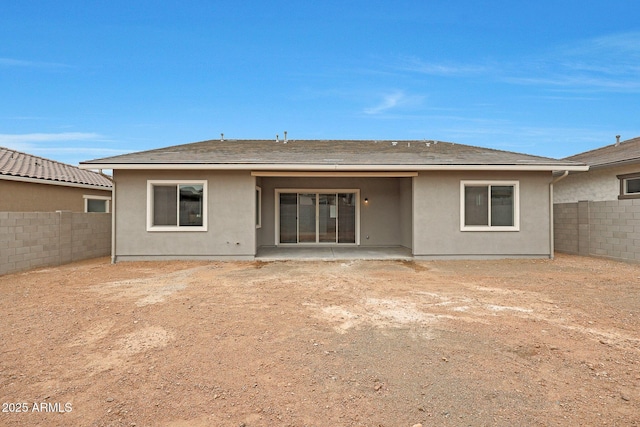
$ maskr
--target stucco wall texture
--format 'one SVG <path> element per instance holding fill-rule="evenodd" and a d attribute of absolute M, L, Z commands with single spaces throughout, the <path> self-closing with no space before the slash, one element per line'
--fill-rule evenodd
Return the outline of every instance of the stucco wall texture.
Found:
<path fill-rule="evenodd" d="M 206 170 L 172 171 L 151 170 L 141 171 L 115 170 L 114 179 L 116 188 L 114 210 L 116 216 L 115 253 L 116 260 L 169 259 L 254 259 L 256 244 L 255 211 L 255 178 L 248 172 L 222 172 Z M 208 184 L 207 205 L 207 231 L 146 231 L 147 207 L 147 180 L 206 180 Z"/>
<path fill-rule="evenodd" d="M 0 212 L 54 212 L 60 210 L 64 210 L 76 212 L 84 212 L 84 202 L 83 195 L 89 195 L 107 197 L 112 197 L 111 190 L 103 190 L 46 184 L 40 184 L 8 180 L 0 179 Z"/>
<path fill-rule="evenodd" d="M 585 172 L 580 172 L 572 173 L 554 185 L 554 203 L 565 203 L 576 202 L 585 200 L 594 201 L 599 201 L 616 200 L 620 191 L 620 183 L 617 175 L 633 173 L 640 171 L 639 165 L 624 165 L 624 166 L 595 169 Z"/>
<path fill-rule="evenodd" d="M 485 258 L 508 257 L 549 257 L 551 253 L 549 184 L 552 179 L 551 172 L 421 172 L 414 178 L 374 177 L 262 177 L 256 178 L 248 171 L 218 171 L 202 170 L 166 171 L 159 170 L 137 171 L 117 170 L 114 175 L 117 192 L 115 203 L 116 221 L 115 260 L 166 259 L 253 259 L 258 247 L 275 245 L 275 195 L 277 189 L 360 189 L 360 246 L 405 246 L 418 258 Z M 208 184 L 207 207 L 207 231 L 146 231 L 147 202 L 147 180 L 206 180 Z M 520 187 L 520 231 L 460 231 L 460 180 L 518 180 Z M 256 185 L 262 188 L 262 228 L 255 227 Z M 370 203 L 363 204 L 366 197 Z"/>
<path fill-rule="evenodd" d="M 40 267 L 58 265 L 81 260 L 109 255 L 111 251 L 111 214 L 99 213 L 78 213 L 66 211 L 59 212 L 0 212 L 0 275 Z"/>
<path fill-rule="evenodd" d="M 551 257 L 550 236 L 550 212 L 549 185 L 552 178 L 551 173 L 529 172 L 422 172 L 415 179 L 413 185 L 413 231 L 413 254 L 418 259 L 444 258 Z M 501 180 L 518 181 L 520 188 L 520 231 L 460 231 L 460 180 Z"/>
<path fill-rule="evenodd" d="M 640 261 L 640 198 L 629 200 L 587 201 L 572 203 L 562 203 L 554 205 L 554 235 L 555 247 L 557 251 L 575 254 L 597 256 L 627 261 Z"/>

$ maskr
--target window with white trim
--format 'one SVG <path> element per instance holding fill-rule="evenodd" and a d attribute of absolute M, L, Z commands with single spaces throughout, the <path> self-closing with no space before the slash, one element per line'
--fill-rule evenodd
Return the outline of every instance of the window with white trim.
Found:
<path fill-rule="evenodd" d="M 207 181 L 167 180 L 148 180 L 147 185 L 147 231 L 207 231 Z"/>
<path fill-rule="evenodd" d="M 618 175 L 617 177 L 620 181 L 620 190 L 619 199 L 627 199 L 640 198 L 640 173 L 633 173 L 631 174 Z"/>
<path fill-rule="evenodd" d="M 461 231 L 519 231 L 519 181 L 461 181 L 460 193 L 461 205 Z"/>
<path fill-rule="evenodd" d="M 257 186 L 256 185 L 256 190 L 255 194 L 256 198 L 256 228 L 261 228 L 262 205 L 262 191 L 261 187 Z"/>
<path fill-rule="evenodd" d="M 110 203 L 111 197 L 105 196 L 83 195 L 84 203 L 84 212 L 87 213 L 93 212 L 94 213 L 110 213 Z"/>

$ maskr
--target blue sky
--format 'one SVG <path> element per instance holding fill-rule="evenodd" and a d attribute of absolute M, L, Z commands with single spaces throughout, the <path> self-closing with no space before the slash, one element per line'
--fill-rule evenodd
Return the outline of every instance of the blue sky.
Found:
<path fill-rule="evenodd" d="M 640 2 L 634 0 L 582 1 L 374 1 L 168 1 L 60 1 L 4 2 L 0 16 L 0 145 L 73 164 L 83 160 L 221 137 L 240 139 L 268 139 L 287 130 L 291 139 L 435 139 L 559 158 L 612 143 L 618 133 L 623 140 L 640 136 Z"/>

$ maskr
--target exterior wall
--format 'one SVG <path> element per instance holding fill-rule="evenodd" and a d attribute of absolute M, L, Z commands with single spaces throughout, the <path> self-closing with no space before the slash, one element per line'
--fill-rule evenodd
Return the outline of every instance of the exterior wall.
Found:
<path fill-rule="evenodd" d="M 555 234 L 554 239 L 556 250 L 574 254 L 606 257 L 626 261 L 640 261 L 640 199 L 628 199 L 624 200 L 598 201 L 583 201 L 576 203 L 563 203 L 554 205 L 554 224 Z"/>
<path fill-rule="evenodd" d="M 360 178 L 252 177 L 250 172 L 190 171 L 118 171 L 114 174 L 117 191 L 115 203 L 116 222 L 115 249 L 116 260 L 188 258 L 222 259 L 231 257 L 235 259 L 253 259 L 258 246 L 275 246 L 276 189 L 360 189 L 360 246 L 403 246 L 411 248 L 416 257 L 484 258 L 499 257 L 551 257 L 550 232 L 549 184 L 553 178 L 549 172 L 425 172 L 414 178 Z M 147 180 L 186 180 L 208 180 L 208 231 L 146 231 L 147 197 Z M 520 231 L 460 231 L 460 180 L 518 180 L 520 191 Z M 255 228 L 255 185 L 262 188 L 262 228 Z M 370 201 L 364 205 L 365 197 Z"/>
<path fill-rule="evenodd" d="M 401 245 L 408 248 L 413 248 L 413 223 L 412 219 L 413 213 L 413 178 L 404 178 L 399 180 L 400 192 L 400 203 Z"/>
<path fill-rule="evenodd" d="M 360 189 L 360 246 L 400 246 L 406 244 L 408 239 L 403 239 L 403 230 L 410 229 L 410 222 L 403 224 L 402 208 L 408 205 L 407 201 L 401 202 L 401 183 L 410 183 L 411 178 L 312 178 L 281 177 L 276 178 L 261 178 L 263 215 L 262 220 L 262 227 L 259 231 L 259 244 L 265 246 L 275 246 L 275 231 L 276 189 Z M 365 198 L 369 200 L 368 204 L 363 203 Z"/>
<path fill-rule="evenodd" d="M 0 212 L 54 212 L 60 210 L 64 210 L 76 212 L 84 212 L 84 202 L 83 195 L 91 195 L 107 197 L 111 197 L 112 193 L 110 190 L 98 190 L 64 186 L 48 184 L 40 184 L 0 179 Z"/>
<path fill-rule="evenodd" d="M 617 200 L 620 190 L 620 186 L 619 181 L 616 177 L 617 175 L 640 172 L 640 165 L 627 165 L 611 168 L 598 168 L 585 172 L 570 173 L 567 177 L 563 179 L 554 185 L 554 203 L 562 203 L 577 202 L 582 200 L 597 201 Z"/>
<path fill-rule="evenodd" d="M 422 172 L 414 180 L 413 193 L 414 197 L 413 218 L 413 254 L 419 258 L 456 258 L 533 257 L 550 257 L 550 215 L 549 184 L 552 179 L 551 172 Z M 520 231 L 460 231 L 460 180 L 518 180 L 520 189 Z"/>
<path fill-rule="evenodd" d="M 252 259 L 255 254 L 256 235 L 255 220 L 255 178 L 248 172 L 227 172 L 188 170 L 190 171 L 157 171 L 151 170 L 139 171 L 115 170 L 114 177 L 116 188 L 115 213 L 116 230 L 115 237 L 115 260 L 166 259 L 176 258 L 185 259 L 211 259 L 232 257 L 236 259 Z M 208 212 L 208 231 L 164 231 L 146 231 L 147 200 L 147 180 L 175 180 L 208 180 L 207 206 Z"/>
<path fill-rule="evenodd" d="M 0 212 L 0 275 L 40 267 L 64 264 L 85 259 L 109 255 L 111 250 L 111 214 L 99 213 L 75 213 L 67 212 Z"/>

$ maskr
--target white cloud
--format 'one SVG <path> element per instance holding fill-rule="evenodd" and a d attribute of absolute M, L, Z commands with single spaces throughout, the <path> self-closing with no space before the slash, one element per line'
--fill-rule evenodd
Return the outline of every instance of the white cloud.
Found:
<path fill-rule="evenodd" d="M 479 77 L 518 85 L 547 87 L 556 91 L 560 90 L 570 92 L 640 92 L 640 32 L 627 32 L 580 40 L 569 44 L 558 45 L 542 52 L 528 54 L 518 57 L 504 58 L 498 62 L 484 61 L 476 63 L 461 63 L 436 61 L 413 56 L 397 58 L 393 61 L 388 61 L 390 68 L 401 72 L 419 75 L 431 75 L 455 78 L 464 78 Z"/>
<path fill-rule="evenodd" d="M 392 93 L 384 95 L 382 101 L 378 104 L 372 107 L 364 109 L 364 113 L 371 115 L 377 115 L 402 106 L 411 106 L 420 104 L 425 97 L 414 95 L 407 95 L 402 91 L 396 91 Z"/>
<path fill-rule="evenodd" d="M 116 142 L 99 133 L 87 132 L 61 132 L 59 133 L 38 133 L 16 134 L 0 134 L 0 145 L 16 150 L 64 162 L 70 164 L 75 164 L 79 161 L 91 158 L 108 157 L 131 152 L 131 150 L 108 147 L 104 147 L 105 143 L 111 143 Z"/>
<path fill-rule="evenodd" d="M 492 67 L 485 65 L 473 64 L 475 65 L 450 63 L 437 63 L 425 60 L 415 57 L 405 57 L 400 59 L 396 65 L 396 68 L 401 70 L 423 74 L 446 76 L 454 76 L 476 74 L 481 74 L 490 71 Z"/>
<path fill-rule="evenodd" d="M 627 32 L 588 39 L 569 44 L 559 46 L 541 55 L 525 58 L 519 68 L 525 72 L 520 71 L 515 67 L 519 64 L 511 64 L 504 80 L 510 83 L 525 85 L 543 86 L 570 91 L 584 91 L 635 92 L 640 91 L 640 32 Z M 536 70 L 535 75 L 528 70 Z"/>
<path fill-rule="evenodd" d="M 37 143 L 48 142 L 71 141 L 77 141 L 106 140 L 102 135 L 95 133 L 71 132 L 63 132 L 61 133 L 39 133 L 17 134 L 0 134 L 0 145 L 8 145 Z"/>
<path fill-rule="evenodd" d="M 34 61 L 2 57 L 4 58 L 0 58 L 0 67 L 20 67 L 29 68 L 27 67 L 36 68 L 68 68 L 69 66 L 65 64 L 48 62 Z"/>

